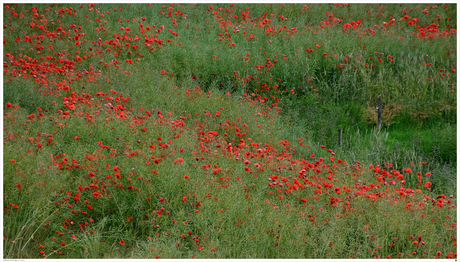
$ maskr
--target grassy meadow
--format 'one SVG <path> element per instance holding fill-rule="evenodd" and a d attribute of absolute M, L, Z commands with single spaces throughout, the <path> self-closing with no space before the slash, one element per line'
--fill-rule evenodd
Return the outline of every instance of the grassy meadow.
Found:
<path fill-rule="evenodd" d="M 305 258 L 457 258 L 457 64 L 457 4 L 451 4 L 146 4 L 3 4 L 3 259 L 56 258 L 201 258 Z M 381 104 L 381 126 L 377 125 L 379 99 Z M 343 131 L 342 143 L 339 147 L 339 129 Z"/>

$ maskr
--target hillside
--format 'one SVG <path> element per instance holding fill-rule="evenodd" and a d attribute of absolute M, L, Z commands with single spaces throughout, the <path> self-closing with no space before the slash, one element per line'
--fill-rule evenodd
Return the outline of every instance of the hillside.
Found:
<path fill-rule="evenodd" d="M 105 4 L 4 4 L 3 145 L 3 204 L 4 258 L 396 258 L 456 258 L 457 247 L 456 56 L 456 5 L 402 4 Z M 377 128 L 378 100 L 382 101 L 382 125 Z M 344 130 L 341 148 L 338 142 L 338 129 Z"/>

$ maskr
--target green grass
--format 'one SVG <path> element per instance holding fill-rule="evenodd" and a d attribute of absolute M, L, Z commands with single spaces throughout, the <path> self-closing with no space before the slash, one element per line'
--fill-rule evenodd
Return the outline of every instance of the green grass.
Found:
<path fill-rule="evenodd" d="M 456 254 L 457 153 L 456 126 L 456 31 L 456 5 L 404 4 L 210 4 L 135 4 L 4 4 L 4 53 L 3 204 L 4 258 L 191 258 L 444 258 Z M 377 108 L 379 98 L 382 102 L 382 128 L 377 130 Z M 338 129 L 344 130 L 341 148 L 338 144 Z M 426 37 L 420 36 L 417 26 L 426 29 Z M 439 29 L 430 32 L 428 27 L 434 23 Z M 413 26 L 407 23 L 414 18 L 419 19 Z"/>

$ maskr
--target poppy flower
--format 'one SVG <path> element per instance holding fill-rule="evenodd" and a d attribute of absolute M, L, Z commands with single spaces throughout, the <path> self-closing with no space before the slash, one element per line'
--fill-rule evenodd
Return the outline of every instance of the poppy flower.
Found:
<path fill-rule="evenodd" d="M 11 108 L 13 106 L 9 101 L 6 105 L 6 108 Z"/>
<path fill-rule="evenodd" d="M 125 243 L 125 242 L 126 241 L 122 240 L 118 242 L 122 245 L 126 244 Z"/>
<path fill-rule="evenodd" d="M 94 198 L 95 197 L 98 198 L 98 196 L 99 198 L 101 193 L 102 192 L 99 191 L 95 192 L 92 194 Z"/>
<path fill-rule="evenodd" d="M 335 187 L 335 193 L 340 194 L 341 194 L 340 187 Z"/>

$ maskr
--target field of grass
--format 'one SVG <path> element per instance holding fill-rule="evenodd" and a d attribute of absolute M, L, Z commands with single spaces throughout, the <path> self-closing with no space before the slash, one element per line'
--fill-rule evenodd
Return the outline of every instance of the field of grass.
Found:
<path fill-rule="evenodd" d="M 333 258 L 457 258 L 457 81 L 457 4 L 71 4 L 3 4 L 3 258 Z M 382 126 L 377 128 L 377 109 L 379 98 L 382 102 Z M 343 130 L 342 147 L 338 142 L 339 129 Z"/>

